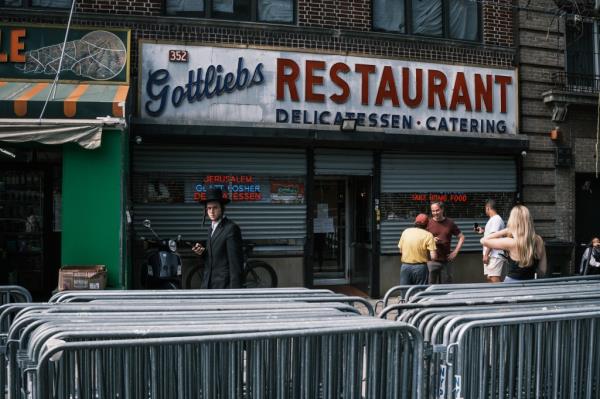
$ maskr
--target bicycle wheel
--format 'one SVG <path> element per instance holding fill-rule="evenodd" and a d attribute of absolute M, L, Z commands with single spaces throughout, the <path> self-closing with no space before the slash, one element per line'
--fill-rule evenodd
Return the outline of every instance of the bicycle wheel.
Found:
<path fill-rule="evenodd" d="M 187 273 L 184 283 L 183 288 L 186 289 L 191 289 L 193 285 L 200 288 L 201 284 L 203 275 L 203 266 L 198 265 L 191 268 Z"/>
<path fill-rule="evenodd" d="M 243 274 L 243 284 L 244 288 L 272 288 L 277 287 L 278 281 L 277 276 L 273 268 L 265 262 L 257 260 L 252 260 L 247 262 L 247 264 Z"/>

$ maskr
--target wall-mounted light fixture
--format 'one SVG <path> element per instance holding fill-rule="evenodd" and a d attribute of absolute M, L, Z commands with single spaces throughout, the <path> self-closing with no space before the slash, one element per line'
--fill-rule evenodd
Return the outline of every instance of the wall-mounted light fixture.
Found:
<path fill-rule="evenodd" d="M 341 132 L 342 131 L 356 131 L 357 120 L 355 119 L 342 119 L 340 127 Z"/>
<path fill-rule="evenodd" d="M 550 131 L 550 136 L 551 140 L 556 142 L 557 141 L 560 139 L 560 129 L 558 126 L 556 127 Z"/>

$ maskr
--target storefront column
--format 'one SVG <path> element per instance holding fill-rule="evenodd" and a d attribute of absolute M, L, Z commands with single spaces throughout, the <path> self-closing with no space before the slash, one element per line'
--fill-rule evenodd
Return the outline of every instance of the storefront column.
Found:
<path fill-rule="evenodd" d="M 62 265 L 105 265 L 108 273 L 108 286 L 114 288 L 123 288 L 125 284 L 125 247 L 123 229 L 123 216 L 124 182 L 126 147 L 126 134 L 120 131 L 104 130 L 101 147 L 94 150 L 86 150 L 75 144 L 64 145 L 63 162 L 62 240 Z"/>
<path fill-rule="evenodd" d="M 306 236 L 304 248 L 304 287 L 312 288 L 314 284 L 313 274 L 314 258 L 313 260 L 314 246 L 313 217 L 311 213 L 314 196 L 313 192 L 314 188 L 314 149 L 309 147 L 306 151 L 306 160 L 307 169 L 306 174 L 305 199 L 307 212 L 306 215 Z"/>

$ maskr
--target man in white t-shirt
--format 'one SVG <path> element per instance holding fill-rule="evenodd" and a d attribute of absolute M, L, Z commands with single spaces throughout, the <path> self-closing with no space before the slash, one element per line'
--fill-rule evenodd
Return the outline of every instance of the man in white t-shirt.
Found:
<path fill-rule="evenodd" d="M 494 283 L 498 283 L 502 281 L 502 272 L 507 259 L 504 256 L 504 251 L 492 249 L 483 246 L 483 262 L 484 274 L 487 278 L 488 282 Z M 485 212 L 489 219 L 484 229 L 480 227 L 475 227 L 476 232 L 485 236 L 501 230 L 505 228 L 505 224 L 501 217 L 497 212 L 495 199 L 488 199 L 485 204 Z"/>

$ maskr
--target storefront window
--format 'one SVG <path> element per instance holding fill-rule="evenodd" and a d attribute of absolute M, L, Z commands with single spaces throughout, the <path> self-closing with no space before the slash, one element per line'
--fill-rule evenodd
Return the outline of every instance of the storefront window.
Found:
<path fill-rule="evenodd" d="M 461 40 L 475 41 L 479 40 L 480 16 L 478 2 L 470 0 L 373 0 L 373 29 L 382 31 L 439 37 L 444 37 Z"/>
<path fill-rule="evenodd" d="M 199 16 L 209 18 L 236 20 L 279 23 L 294 23 L 294 0 L 166 0 L 166 11 L 167 15 Z"/>
<path fill-rule="evenodd" d="M 484 205 L 487 199 L 492 199 L 496 200 L 498 213 L 502 215 L 508 215 L 515 202 L 515 192 L 417 192 L 411 193 L 403 192 L 401 193 L 383 193 L 381 200 L 381 212 L 382 220 L 388 221 L 397 220 L 404 220 L 413 221 L 415 217 L 418 213 L 423 213 L 430 214 L 430 203 L 439 201 L 445 203 L 445 213 L 453 219 L 475 219 L 486 218 L 484 211 Z"/>
<path fill-rule="evenodd" d="M 0 175 L 0 259 L 3 264 L 2 281 L 25 286 L 32 291 L 38 291 L 42 290 L 43 274 L 43 230 L 45 221 L 43 211 L 43 193 L 44 173 L 38 170 L 4 170 Z"/>
<path fill-rule="evenodd" d="M 133 196 L 136 218 L 157 218 L 154 224 L 161 233 L 174 236 L 181 234 L 188 239 L 204 239 L 206 225 L 202 226 L 202 209 L 199 205 L 199 201 L 204 198 L 209 188 L 220 188 L 227 193 L 231 201 L 226 207 L 226 214 L 242 227 L 243 238 L 258 245 L 273 245 L 302 246 L 304 237 L 303 224 L 305 216 L 305 183 L 302 177 L 269 176 L 254 174 L 234 174 L 212 173 L 191 174 L 187 173 L 152 174 L 138 173 L 133 178 Z"/>

